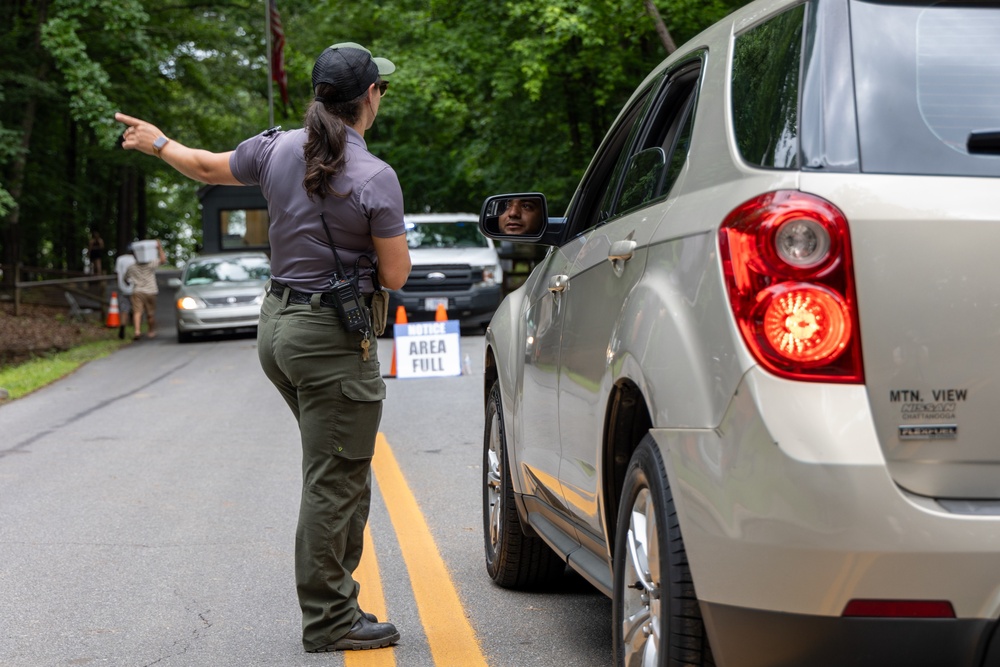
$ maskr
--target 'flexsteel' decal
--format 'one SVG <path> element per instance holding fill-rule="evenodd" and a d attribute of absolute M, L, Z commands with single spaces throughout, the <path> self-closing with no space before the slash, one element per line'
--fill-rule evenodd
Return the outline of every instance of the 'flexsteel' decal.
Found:
<path fill-rule="evenodd" d="M 957 416 L 959 408 L 968 398 L 968 389 L 944 388 L 927 391 L 911 389 L 890 389 L 890 402 L 900 406 L 900 421 L 905 423 L 899 426 L 899 439 L 904 440 L 914 440 L 955 439 L 958 433 Z"/>
<path fill-rule="evenodd" d="M 958 426 L 953 424 L 940 424 L 936 425 L 914 425 L 898 426 L 899 440 L 930 440 L 953 439 L 957 438 Z"/>

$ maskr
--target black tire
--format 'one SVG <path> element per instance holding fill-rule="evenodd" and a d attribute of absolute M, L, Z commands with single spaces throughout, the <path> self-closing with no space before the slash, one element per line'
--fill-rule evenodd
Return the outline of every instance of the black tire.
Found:
<path fill-rule="evenodd" d="M 516 508 L 507 457 L 507 446 L 504 428 L 499 383 L 493 384 L 486 410 L 483 463 L 483 511 L 485 552 L 487 572 L 493 581 L 501 587 L 516 589 L 535 589 L 550 586 L 561 577 L 566 565 L 539 537 L 525 534 Z"/>
<path fill-rule="evenodd" d="M 179 328 L 177 331 L 177 340 L 179 344 L 183 344 L 191 342 L 193 339 L 193 334 L 185 332 L 182 332 Z"/>
<path fill-rule="evenodd" d="M 629 667 L 652 665 L 663 667 L 713 667 L 714 663 L 688 564 L 680 529 L 662 458 L 653 438 L 647 434 L 634 453 L 627 469 L 617 522 L 613 568 L 612 633 L 615 665 Z"/>

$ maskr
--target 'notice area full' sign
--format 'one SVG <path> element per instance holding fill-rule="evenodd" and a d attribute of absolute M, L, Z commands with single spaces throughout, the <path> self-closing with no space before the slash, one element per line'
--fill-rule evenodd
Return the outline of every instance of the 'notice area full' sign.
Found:
<path fill-rule="evenodd" d="M 457 319 L 443 322 L 425 322 L 394 325 L 394 335 L 397 363 L 397 378 L 403 378 L 446 376 L 457 376 L 461 374 L 460 346 L 460 328 Z"/>

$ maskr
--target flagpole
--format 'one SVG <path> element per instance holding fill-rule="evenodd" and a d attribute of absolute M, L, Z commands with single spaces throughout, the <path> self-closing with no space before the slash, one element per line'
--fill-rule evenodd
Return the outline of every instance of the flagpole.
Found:
<path fill-rule="evenodd" d="M 266 71 L 268 86 L 268 127 L 274 127 L 273 91 L 272 60 L 272 19 L 270 5 L 271 0 L 264 0 L 266 19 L 266 41 L 267 67 Z"/>

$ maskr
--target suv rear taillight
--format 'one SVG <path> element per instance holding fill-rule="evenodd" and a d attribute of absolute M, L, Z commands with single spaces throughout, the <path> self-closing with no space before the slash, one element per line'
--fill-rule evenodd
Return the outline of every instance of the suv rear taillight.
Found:
<path fill-rule="evenodd" d="M 849 232 L 846 219 L 836 207 L 820 197 L 795 191 L 776 191 L 759 196 L 732 210 L 720 228 L 720 252 L 731 306 L 743 337 L 754 357 L 774 374 L 791 379 L 829 382 L 860 383 L 864 381 Z"/>

